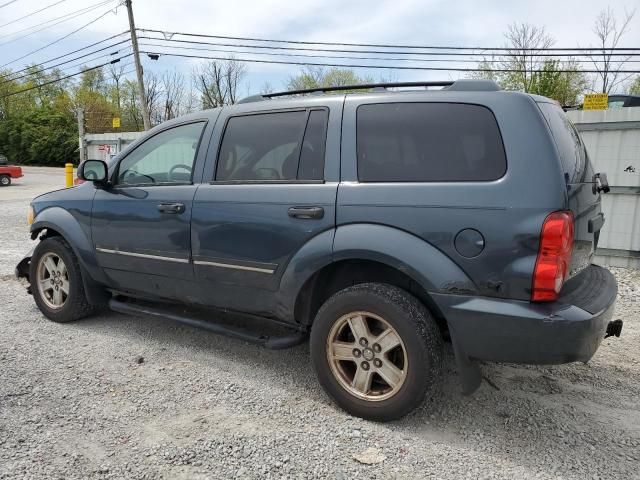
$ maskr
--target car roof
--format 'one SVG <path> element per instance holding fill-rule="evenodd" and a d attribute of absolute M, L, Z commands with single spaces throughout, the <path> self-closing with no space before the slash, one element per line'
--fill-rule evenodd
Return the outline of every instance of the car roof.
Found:
<path fill-rule="evenodd" d="M 386 102 L 395 99 L 403 101 L 434 101 L 441 93 L 448 98 L 460 96 L 465 101 L 470 101 L 477 92 L 478 99 L 486 95 L 491 95 L 495 94 L 530 98 L 536 102 L 557 103 L 553 100 L 542 96 L 518 92 L 502 90 L 498 84 L 492 80 L 478 79 L 462 79 L 454 81 L 408 82 L 381 83 L 350 85 L 299 90 L 294 90 L 256 95 L 244 98 L 233 105 L 195 112 L 165 122 L 151 130 L 159 129 L 192 121 L 215 119 L 222 108 L 229 109 L 239 114 L 255 110 L 265 110 L 273 108 L 307 108 L 326 104 L 328 102 L 341 102 L 345 97 L 354 98 L 376 98 Z"/>
<path fill-rule="evenodd" d="M 416 91 L 453 91 L 478 92 L 501 91 L 500 86 L 492 80 L 478 79 L 462 79 L 453 81 L 396 82 L 374 83 L 321 87 L 260 94 L 247 97 L 240 100 L 238 104 L 250 103 L 284 98 L 302 100 L 335 93 L 352 95 L 376 93 L 382 95 L 386 94 L 391 95 L 398 93 L 395 89 L 400 88 L 402 92 L 415 91 L 416 87 L 422 89 Z M 434 90 L 433 87 L 441 87 L 440 90 Z M 413 90 L 405 90 L 412 87 Z"/>

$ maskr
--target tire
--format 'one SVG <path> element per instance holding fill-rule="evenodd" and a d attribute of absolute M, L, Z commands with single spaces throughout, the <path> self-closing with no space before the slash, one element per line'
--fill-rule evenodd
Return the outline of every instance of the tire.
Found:
<path fill-rule="evenodd" d="M 8 175 L 0 175 L 0 186 L 10 186 L 12 181 L 10 176 Z"/>
<path fill-rule="evenodd" d="M 428 392 L 436 387 L 441 377 L 443 353 L 443 344 L 440 332 L 434 320 L 423 304 L 407 292 L 394 286 L 378 283 L 366 283 L 345 289 L 333 295 L 320 307 L 313 324 L 310 339 L 310 346 L 312 363 L 320 384 L 339 406 L 353 415 L 375 421 L 388 421 L 402 417 L 420 405 Z M 363 331 L 359 318 L 363 319 L 369 339 L 366 348 L 361 345 L 353 332 L 357 330 Z M 360 383 L 365 387 L 357 389 L 356 374 L 361 378 L 372 378 Z M 387 353 L 383 351 L 396 342 L 400 344 Z M 382 375 L 382 371 L 393 381 L 387 382 Z M 331 360 L 344 355 L 345 360 Z M 356 349 L 361 353 L 355 358 Z"/>
<path fill-rule="evenodd" d="M 66 241 L 62 237 L 56 236 L 44 239 L 36 247 L 30 262 L 30 277 L 31 289 L 35 302 L 42 313 L 49 319 L 58 323 L 65 323 L 80 319 L 93 313 L 94 309 L 87 301 L 82 280 L 81 269 L 76 256 Z M 37 283 L 45 277 L 42 287 Z M 48 272 L 54 271 L 53 276 Z"/>

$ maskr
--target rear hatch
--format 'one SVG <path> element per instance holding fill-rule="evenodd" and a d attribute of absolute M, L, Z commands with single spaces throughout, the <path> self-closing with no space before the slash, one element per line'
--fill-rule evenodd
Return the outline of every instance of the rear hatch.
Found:
<path fill-rule="evenodd" d="M 594 172 L 585 147 L 576 129 L 560 107 L 553 103 L 537 102 L 548 124 L 560 155 L 561 165 L 567 187 L 569 208 L 572 212 L 574 217 L 574 243 L 569 276 L 575 275 L 590 264 L 598 242 L 599 233 L 605 220 L 601 210 L 600 194 L 594 190 L 595 181 Z"/>

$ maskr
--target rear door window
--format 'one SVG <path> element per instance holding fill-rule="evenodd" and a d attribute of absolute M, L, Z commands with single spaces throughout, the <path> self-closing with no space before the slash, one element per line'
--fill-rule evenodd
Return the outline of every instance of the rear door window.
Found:
<path fill-rule="evenodd" d="M 506 157 L 499 129 L 493 113 L 485 107 L 467 104 L 441 103 L 386 103 L 360 106 L 357 111 L 357 140 L 358 176 L 360 182 L 440 182 L 463 181 L 489 181 L 499 179 L 505 174 L 507 166 Z"/>
<path fill-rule="evenodd" d="M 312 110 L 310 113 L 301 150 L 299 167 L 298 172 L 298 178 L 308 180 L 322 180 L 324 176 L 325 150 L 328 115 L 328 110 Z"/>
<path fill-rule="evenodd" d="M 218 164 L 215 177 L 216 181 L 230 181 L 237 182 L 250 181 L 255 182 L 309 180 L 323 180 L 327 121 L 329 113 L 323 109 L 255 114 L 231 117 L 227 123 L 218 158 Z"/>

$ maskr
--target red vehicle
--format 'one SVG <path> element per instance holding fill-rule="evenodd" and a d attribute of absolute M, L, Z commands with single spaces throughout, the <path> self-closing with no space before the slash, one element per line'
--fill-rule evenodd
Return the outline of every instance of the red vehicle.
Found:
<path fill-rule="evenodd" d="M 17 166 L 12 166 L 0 165 L 0 186 L 7 186 L 11 185 L 12 178 L 19 178 L 23 176 L 21 167 Z"/>

